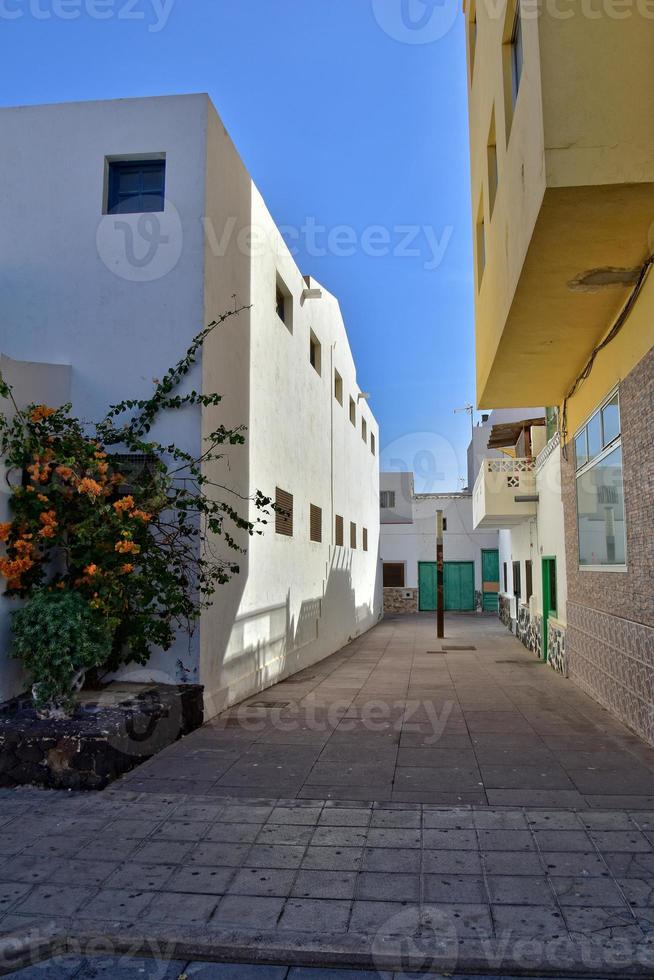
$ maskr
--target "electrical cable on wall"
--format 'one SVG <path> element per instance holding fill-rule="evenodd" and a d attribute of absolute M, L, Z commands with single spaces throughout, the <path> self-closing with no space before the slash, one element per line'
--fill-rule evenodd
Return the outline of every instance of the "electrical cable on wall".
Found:
<path fill-rule="evenodd" d="M 611 329 L 604 339 L 593 350 L 582 372 L 578 375 L 563 401 L 561 425 L 562 449 L 563 456 L 567 461 L 567 406 L 568 402 L 574 395 L 580 386 L 591 374 L 597 355 L 613 341 L 620 331 L 631 313 L 648 277 L 654 262 L 654 254 L 651 254 L 641 268 L 637 280 L 631 293 Z"/>

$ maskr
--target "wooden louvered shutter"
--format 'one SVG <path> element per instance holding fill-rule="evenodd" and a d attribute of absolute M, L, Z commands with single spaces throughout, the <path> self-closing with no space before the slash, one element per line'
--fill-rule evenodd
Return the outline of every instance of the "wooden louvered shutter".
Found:
<path fill-rule="evenodd" d="M 322 541 L 322 509 L 316 505 L 310 504 L 310 540 L 318 543 Z"/>
<path fill-rule="evenodd" d="M 344 544 L 344 523 L 342 515 L 335 515 L 335 542 L 336 546 L 342 547 Z"/>
<path fill-rule="evenodd" d="M 276 506 L 278 509 L 276 512 L 276 533 L 287 536 L 293 536 L 293 495 L 279 488 L 276 488 Z"/>

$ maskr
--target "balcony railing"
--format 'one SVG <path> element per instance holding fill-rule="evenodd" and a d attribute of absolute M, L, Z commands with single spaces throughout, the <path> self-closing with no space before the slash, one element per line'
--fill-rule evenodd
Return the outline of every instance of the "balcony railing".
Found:
<path fill-rule="evenodd" d="M 501 528 L 513 526 L 536 516 L 537 501 L 536 494 L 535 461 L 532 457 L 515 459 L 499 457 L 484 460 L 476 481 L 473 494 L 473 523 L 475 528 Z"/>

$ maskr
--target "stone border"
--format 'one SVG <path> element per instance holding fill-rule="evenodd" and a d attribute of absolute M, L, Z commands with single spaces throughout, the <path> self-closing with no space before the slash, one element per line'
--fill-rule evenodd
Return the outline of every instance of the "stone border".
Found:
<path fill-rule="evenodd" d="M 653 978 L 654 949 L 643 942 L 641 962 L 624 963 L 624 943 L 589 939 L 584 943 L 565 940 L 516 939 L 513 950 L 504 940 L 460 940 L 455 951 L 449 938 L 432 941 L 427 950 L 418 943 L 406 944 L 401 934 L 394 935 L 289 933 L 281 941 L 278 933 L 213 930 L 193 926 L 175 927 L 170 925 L 147 932 L 132 931 L 127 923 L 108 922 L 101 930 L 76 926 L 68 932 L 54 928 L 31 931 L 21 937 L 0 937 L 0 976 L 10 975 L 19 969 L 66 955 L 98 955 L 98 947 L 110 949 L 113 956 L 130 956 L 157 959 L 157 951 L 165 951 L 166 961 L 198 961 L 250 965 L 278 965 L 311 968 L 342 968 L 440 975 L 488 975 L 489 968 L 493 973 L 518 977 L 550 977 L 573 976 L 589 979 Z M 535 960 L 539 947 L 548 954 L 546 963 Z"/>

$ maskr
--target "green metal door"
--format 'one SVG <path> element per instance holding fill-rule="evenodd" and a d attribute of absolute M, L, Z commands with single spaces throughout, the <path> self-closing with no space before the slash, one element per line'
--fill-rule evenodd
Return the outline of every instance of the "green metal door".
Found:
<path fill-rule="evenodd" d="M 444 607 L 446 611 L 467 611 L 474 610 L 474 562 L 450 562 L 444 562 Z"/>
<path fill-rule="evenodd" d="M 543 629 L 542 644 L 542 659 L 548 660 L 548 621 L 551 616 L 556 617 L 558 601 L 557 592 L 557 579 L 556 558 L 552 557 L 547 557 L 542 559 L 542 580 L 543 602 L 543 621 L 542 625 Z"/>
<path fill-rule="evenodd" d="M 482 549 L 482 602 L 484 611 L 494 612 L 498 612 L 499 580 L 500 576 L 499 565 L 499 551 L 496 549 Z"/>
<path fill-rule="evenodd" d="M 436 562 L 419 562 L 419 611 L 435 611 L 437 607 L 437 569 Z"/>

